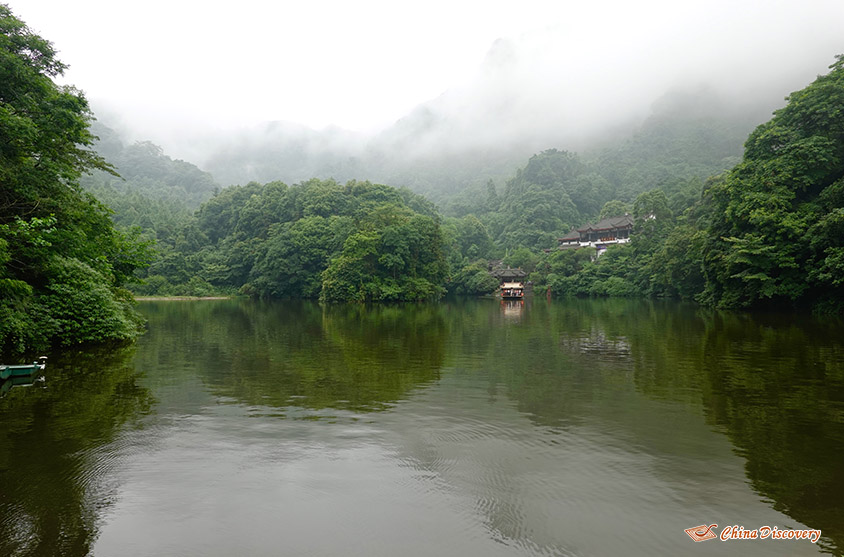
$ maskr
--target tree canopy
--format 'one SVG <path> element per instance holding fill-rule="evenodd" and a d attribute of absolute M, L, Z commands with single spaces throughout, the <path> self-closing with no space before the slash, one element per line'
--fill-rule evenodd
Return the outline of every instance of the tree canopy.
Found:
<path fill-rule="evenodd" d="M 324 301 L 403 301 L 439 298 L 444 292 L 449 270 L 439 215 L 430 203 L 413 193 L 383 185 L 353 181 L 343 184 L 330 180 L 313 179 L 293 186 L 275 182 L 226 188 L 201 206 L 193 219 L 184 225 L 174 242 L 160 246 L 161 256 L 150 267 L 145 284 L 136 287 L 140 291 L 155 289 L 155 293 L 177 293 L 200 294 L 216 291 L 236 292 L 258 297 L 318 298 Z"/>
<path fill-rule="evenodd" d="M 839 55 L 831 70 L 804 89 L 789 95 L 786 106 L 776 112 L 770 121 L 758 127 L 746 141 L 743 161 L 708 190 L 713 202 L 709 236 L 705 251 L 706 289 L 703 299 L 726 307 L 746 307 L 768 303 L 808 301 L 841 305 L 844 282 L 844 169 L 844 56 Z"/>

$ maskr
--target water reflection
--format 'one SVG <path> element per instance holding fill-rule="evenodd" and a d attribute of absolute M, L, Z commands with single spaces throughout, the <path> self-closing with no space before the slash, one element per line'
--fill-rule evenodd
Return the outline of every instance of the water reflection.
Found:
<path fill-rule="evenodd" d="M 712 450 L 710 433 L 699 425 L 697 415 L 727 435 L 737 453 L 746 459 L 745 473 L 755 491 L 772 502 L 772 508 L 825 533 L 822 545 L 831 551 L 844 546 L 844 328 L 840 321 L 801 316 L 754 315 L 714 312 L 684 305 L 618 300 L 573 300 L 549 305 L 535 304 L 521 317 L 522 328 L 494 328 L 480 343 L 477 335 L 465 331 L 483 328 L 483 311 L 467 311 L 463 319 L 476 319 L 474 328 L 467 323 L 455 337 L 463 342 L 453 352 L 472 355 L 456 363 L 465 373 L 484 374 L 490 393 L 505 394 L 537 425 L 559 432 L 580 431 L 578 439 L 600 430 L 605 445 L 633 447 L 659 459 L 658 475 L 692 504 L 703 495 L 683 487 L 691 482 L 719 495 L 721 513 L 730 494 L 709 485 L 741 487 L 706 469 L 709 462 L 716 471 L 722 466 L 711 461 Z M 734 524 L 749 519 L 735 512 Z M 682 406 L 654 406 L 653 400 Z"/>
<path fill-rule="evenodd" d="M 12 389 L 0 401 L 0 542 L 0 555 L 88 555 L 96 537 L 98 516 L 109 505 L 110 489 L 107 479 L 109 470 L 116 465 L 109 454 L 98 453 L 99 449 L 114 440 L 123 426 L 149 410 L 153 402 L 150 393 L 136 384 L 137 374 L 129 364 L 132 353 L 130 349 L 109 350 L 66 353 L 51 357 L 44 388 Z"/>
<path fill-rule="evenodd" d="M 506 321 L 519 322 L 521 320 L 525 305 L 525 300 L 501 300 L 500 304 L 502 313 Z"/>
<path fill-rule="evenodd" d="M 647 312 L 636 312 L 640 326 L 628 328 L 636 388 L 651 398 L 702 406 L 707 422 L 727 435 L 737 453 L 746 459 L 745 471 L 753 489 L 772 503 L 773 508 L 804 524 L 824 531 L 822 545 L 831 551 L 844 547 L 844 408 L 844 329 L 840 320 L 797 315 L 751 314 L 719 312 L 668 304 Z M 603 320 L 608 328 L 614 325 L 608 320 Z"/>
<path fill-rule="evenodd" d="M 822 528 L 826 550 L 839 553 L 844 543 L 844 329 L 839 321 L 713 312 L 676 304 L 618 300 L 532 300 L 512 307 L 493 299 L 396 306 L 321 306 L 304 302 L 256 303 L 245 301 L 144 303 L 150 330 L 132 353 L 66 355 L 42 392 L 14 388 L 0 403 L 0 517 L 0 552 L 12 554 L 278 554 L 528 555 L 685 554 L 739 546 L 693 544 L 682 530 L 703 523 Z M 809 544 L 742 544 L 741 554 L 815 554 L 819 547 Z M 18 482 L 21 469 L 31 470 L 32 482 Z"/>
<path fill-rule="evenodd" d="M 197 304 L 170 302 L 146 306 L 150 332 L 144 343 L 152 350 L 144 354 L 144 361 L 152 364 L 166 359 L 175 368 L 194 368 L 216 394 L 244 404 L 276 407 L 301 406 L 316 410 L 330 408 L 363 411 L 381 410 L 400 400 L 413 390 L 438 378 L 444 355 L 444 343 L 447 333 L 443 307 L 435 305 L 369 306 L 347 305 L 321 307 L 316 304 L 298 301 L 264 304 L 233 301 L 229 303 Z"/>
<path fill-rule="evenodd" d="M 0 398 L 4 397 L 15 387 L 28 387 L 35 386 L 44 387 L 45 379 L 43 375 L 37 376 L 25 376 L 11 377 L 1 382 L 0 383 Z"/>
<path fill-rule="evenodd" d="M 844 397 L 844 336 L 837 320 L 772 315 L 759 317 L 718 313 L 707 320 L 700 353 L 700 365 L 707 371 L 703 398 L 710 422 L 723 427 L 740 455 L 747 459 L 746 471 L 754 489 L 773 502 L 775 508 L 802 522 L 822 530 L 837 548 L 844 549 Z"/>

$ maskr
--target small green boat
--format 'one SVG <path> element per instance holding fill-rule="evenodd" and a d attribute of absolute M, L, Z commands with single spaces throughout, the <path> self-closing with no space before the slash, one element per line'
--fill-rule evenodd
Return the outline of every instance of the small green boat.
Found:
<path fill-rule="evenodd" d="M 31 377 L 34 373 L 45 369 L 47 357 L 43 356 L 31 364 L 15 365 L 0 365 L 0 380 L 5 380 L 18 377 Z"/>

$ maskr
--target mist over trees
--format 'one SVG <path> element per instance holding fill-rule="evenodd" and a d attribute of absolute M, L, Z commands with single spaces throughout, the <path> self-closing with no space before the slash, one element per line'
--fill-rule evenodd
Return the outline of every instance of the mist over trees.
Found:
<path fill-rule="evenodd" d="M 372 138 L 335 128 L 315 131 L 299 125 L 275 122 L 208 141 L 217 147 L 206 146 L 207 161 L 201 165 L 222 185 L 280 180 L 291 184 L 314 178 L 342 181 L 364 179 L 411 189 L 433 200 L 446 215 L 462 216 L 476 210 L 472 200 L 485 191 L 489 179 L 503 185 L 530 156 L 552 147 L 573 152 L 618 191 L 612 195 L 631 199 L 638 192 L 697 175 L 702 179 L 732 167 L 739 161 L 743 142 L 752 129 L 766 119 L 777 105 L 766 102 L 744 105 L 736 98 L 727 98 L 710 87 L 692 87 L 663 93 L 653 103 L 641 124 L 617 123 L 589 136 L 589 141 L 573 139 L 565 126 L 534 134 L 524 129 L 513 130 L 513 135 L 492 141 L 488 130 L 507 125 L 501 114 L 465 130 L 452 121 L 456 116 L 442 107 L 423 105 Z"/>
<path fill-rule="evenodd" d="M 839 55 L 829 74 L 821 76 L 809 86 L 790 95 L 786 106 L 776 112 L 773 119 L 757 128 L 747 139 L 743 161 L 710 188 L 712 211 L 704 260 L 707 282 L 702 299 L 727 306 L 749 307 L 765 301 L 785 301 L 810 300 L 841 309 L 844 283 L 844 56 Z"/>
<path fill-rule="evenodd" d="M 437 192 L 485 184 L 490 177 L 502 183 L 532 155 L 552 147 L 585 155 L 608 143 L 625 139 L 653 114 L 666 110 L 676 98 L 690 98 L 681 108 L 690 116 L 707 114 L 737 127 L 737 150 L 753 128 L 767 119 L 788 92 L 799 89 L 827 68 L 829 58 L 840 45 L 841 8 L 826 0 L 806 6 L 780 3 L 769 8 L 725 2 L 678 6 L 668 11 L 662 3 L 557 6 L 543 13 L 515 9 L 512 16 L 535 21 L 526 29 L 483 39 L 467 66 L 440 87 L 415 98 L 403 111 L 392 113 L 372 125 L 340 129 L 347 120 L 330 118 L 351 99 L 364 97 L 367 105 L 391 103 L 390 87 L 375 86 L 392 73 L 422 75 L 431 69 L 395 64 L 364 83 L 353 79 L 313 91 L 314 81 L 286 82 L 287 69 L 280 62 L 235 82 L 201 91 L 193 79 L 172 90 L 169 103 L 144 110 L 157 96 L 129 111 L 119 99 L 95 98 L 97 114 L 116 113 L 111 127 L 131 133 L 132 139 L 151 139 L 171 155 L 188 160 L 211 172 L 222 186 L 278 180 L 291 184 L 312 178 L 357 179 L 408 187 L 440 203 Z M 317 122 L 297 113 L 287 99 L 306 91 L 323 103 L 302 103 L 326 115 Z M 307 66 L 308 48 L 295 53 L 296 67 Z M 420 47 L 444 44 L 432 35 L 414 46 Z M 324 68 L 309 73 L 316 80 L 332 80 Z M 290 39 L 289 35 L 269 42 L 268 51 Z M 231 112 L 250 111 L 253 116 L 232 120 Z M 224 90 L 230 91 L 224 102 L 209 103 Z M 279 86 L 261 88 L 255 84 L 276 80 Z M 173 112 L 176 99 L 183 99 L 184 110 Z M 194 111 L 210 106 L 211 110 L 198 119 Z M 377 56 L 360 65 L 379 64 Z M 291 54 L 282 52 L 278 62 Z"/>
<path fill-rule="evenodd" d="M 555 294 L 678 297 L 724 308 L 811 307 L 817 310 L 841 312 L 844 293 L 842 277 L 842 230 L 844 154 L 844 59 L 839 55 L 830 72 L 787 98 L 787 105 L 776 111 L 772 119 L 756 128 L 749 136 L 742 161 L 727 172 L 707 180 L 701 188 L 692 181 L 679 189 L 665 187 L 638 195 L 633 206 L 635 225 L 631 244 L 611 247 L 599 260 L 584 260 L 575 252 L 554 252 L 543 265 L 543 279 Z"/>
<path fill-rule="evenodd" d="M 188 162 L 173 159 L 165 154 L 161 147 L 149 141 L 137 141 L 132 144 L 126 144 L 116 131 L 98 121 L 92 121 L 91 132 L 97 137 L 94 147 L 98 154 L 112 165 L 117 174 L 95 171 L 82 177 L 83 186 L 104 201 L 118 195 L 135 194 L 181 206 L 193 211 L 210 198 L 220 187 L 210 174 Z"/>
<path fill-rule="evenodd" d="M 97 135 L 93 147 L 111 166 L 112 172 L 93 170 L 79 178 L 80 185 L 113 211 L 112 219 L 119 229 L 135 234 L 145 241 L 156 241 L 162 246 L 174 243 L 177 235 L 186 222 L 202 203 L 210 199 L 220 188 L 211 175 L 188 162 L 172 159 L 163 153 L 163 149 L 149 141 L 139 141 L 132 144 L 125 144 L 116 131 L 95 120 L 91 125 L 91 131 Z"/>
<path fill-rule="evenodd" d="M 840 60 L 817 82 L 787 98 L 789 104 L 749 136 L 743 158 L 741 145 L 755 111 L 744 113 L 715 99 L 708 90 L 664 96 L 644 123 L 630 134 L 583 153 L 548 148 L 534 155 L 504 179 L 480 181 L 481 172 L 467 188 L 457 188 L 447 179 L 449 158 L 431 173 L 421 170 L 416 182 L 431 187 L 439 208 L 410 191 L 350 180 L 344 185 L 331 179 L 308 179 L 290 186 L 278 181 L 223 189 L 167 235 L 159 235 L 159 257 L 149 270 L 145 283 L 133 286 L 137 292 L 183 294 L 234 292 L 265 297 L 308 297 L 331 301 L 430 299 L 448 292 L 463 294 L 487 293 L 496 288 L 486 269 L 492 258 L 529 271 L 535 287 L 558 295 L 674 297 L 724 307 L 757 307 L 779 303 L 835 309 L 840 289 L 835 219 L 840 205 L 834 193 L 838 177 L 834 123 L 837 118 Z M 558 251 L 555 240 L 576 226 L 630 213 L 636 221 L 632 243 L 612 247 L 597 260 L 593 250 Z M 761 166 L 759 140 L 772 134 L 782 143 L 767 148 L 768 162 Z M 769 190 L 764 178 L 748 179 L 757 170 L 778 177 L 779 190 Z M 376 191 L 385 205 L 376 211 L 366 200 Z M 816 138 L 806 121 L 825 134 Z M 770 205 L 767 209 L 753 205 L 761 200 Z"/>

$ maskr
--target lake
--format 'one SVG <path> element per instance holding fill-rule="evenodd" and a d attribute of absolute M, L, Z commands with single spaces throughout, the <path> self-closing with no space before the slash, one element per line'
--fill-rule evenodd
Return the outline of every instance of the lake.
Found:
<path fill-rule="evenodd" d="M 795 315 L 730 313 L 667 302 L 612 300 L 547 300 L 538 296 L 523 303 L 476 299 L 389 306 L 322 306 L 308 302 L 255 302 L 246 300 L 141 302 L 149 331 L 132 346 L 51 353 L 43 382 L 11 388 L 0 400 L 0 555 L 186 556 L 277 555 L 409 556 L 810 555 L 844 552 L 844 323 L 839 319 Z M 722 540 L 725 531 L 748 533 L 822 530 L 820 541 L 777 539 Z M 715 539 L 695 543 L 685 529 L 712 526 Z"/>

